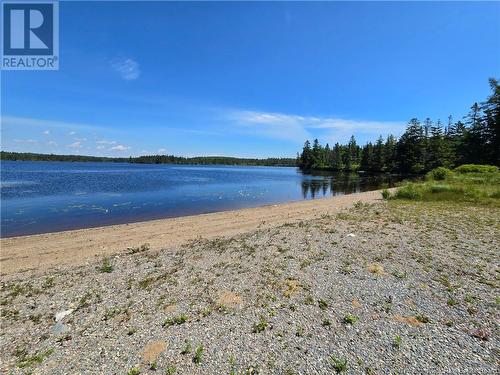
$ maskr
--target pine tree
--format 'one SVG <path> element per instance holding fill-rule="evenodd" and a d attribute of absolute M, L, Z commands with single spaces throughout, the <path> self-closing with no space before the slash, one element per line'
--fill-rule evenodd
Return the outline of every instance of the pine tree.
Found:
<path fill-rule="evenodd" d="M 379 136 L 379 137 L 376 143 L 373 148 L 373 159 L 371 169 L 374 172 L 380 172 L 384 171 L 384 144 L 382 136 Z"/>
<path fill-rule="evenodd" d="M 399 166 L 399 171 L 403 173 L 416 173 L 416 174 L 424 172 L 423 146 L 424 136 L 424 131 L 418 119 L 414 118 L 409 121 L 409 122 L 406 130 L 397 143 L 397 158 Z"/>

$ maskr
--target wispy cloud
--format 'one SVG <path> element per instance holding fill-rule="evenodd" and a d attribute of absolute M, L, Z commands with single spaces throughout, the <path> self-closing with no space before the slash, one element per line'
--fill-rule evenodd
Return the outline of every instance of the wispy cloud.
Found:
<path fill-rule="evenodd" d="M 125 80 L 129 81 L 138 79 L 141 73 L 138 63 L 134 60 L 130 58 L 123 59 L 118 59 L 114 60 L 111 64 L 112 68 Z"/>
<path fill-rule="evenodd" d="M 125 151 L 129 149 L 130 149 L 130 147 L 119 144 L 115 146 L 110 148 L 111 151 Z"/>
<path fill-rule="evenodd" d="M 276 113 L 270 113 L 251 111 L 231 111 L 225 114 L 226 119 L 238 126 L 242 131 L 266 137 L 294 141 L 301 141 L 310 137 L 310 135 L 303 124 L 300 116 L 296 116 Z"/>
<path fill-rule="evenodd" d="M 104 140 L 100 140 L 96 141 L 97 144 L 102 145 L 113 145 L 117 143 L 116 141 Z"/>
<path fill-rule="evenodd" d="M 357 134 L 376 136 L 380 134 L 399 134 L 405 129 L 405 123 L 398 121 L 384 121 L 362 120 L 347 119 L 332 117 L 300 116 L 301 115 L 267 112 L 237 110 L 226 112 L 227 119 L 234 121 L 239 126 L 254 134 L 269 137 L 300 142 L 318 136 L 317 133 L 321 133 L 323 139 L 332 142 L 344 142 L 352 135 L 359 135 Z"/>
<path fill-rule="evenodd" d="M 50 134 L 50 130 L 46 130 L 42 132 L 44 133 L 42 134 L 46 135 L 49 135 Z"/>
<path fill-rule="evenodd" d="M 80 141 L 78 141 L 73 143 L 67 146 L 70 148 L 77 149 L 79 149 L 83 146 L 82 145 Z"/>
<path fill-rule="evenodd" d="M 157 151 L 158 154 L 162 154 L 166 153 L 167 150 L 164 148 L 159 148 Z"/>
<path fill-rule="evenodd" d="M 47 145 L 50 146 L 54 147 L 58 145 L 56 142 L 51 140 L 52 141 L 47 142 Z"/>
<path fill-rule="evenodd" d="M 38 140 L 30 139 L 14 139 L 14 142 L 19 143 L 36 144 L 38 144 L 39 141 Z"/>

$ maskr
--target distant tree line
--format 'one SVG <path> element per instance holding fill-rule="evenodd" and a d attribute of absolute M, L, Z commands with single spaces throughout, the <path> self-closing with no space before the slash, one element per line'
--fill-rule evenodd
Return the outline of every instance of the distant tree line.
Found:
<path fill-rule="evenodd" d="M 38 161 L 55 161 L 78 162 L 121 162 L 151 164 L 196 164 L 211 165 L 215 164 L 228 165 L 259 166 L 296 166 L 296 159 L 292 158 L 268 158 L 264 159 L 248 158 L 223 157 L 219 156 L 195 157 L 188 158 L 171 155 L 154 155 L 124 158 L 122 157 L 102 157 L 79 155 L 65 155 L 11 152 L 0 151 L 0 160 Z"/>
<path fill-rule="evenodd" d="M 370 142 L 363 146 L 359 146 L 353 135 L 347 144 L 343 145 L 338 144 L 322 146 L 316 138 L 312 144 L 307 140 L 302 151 L 297 158 L 297 162 L 300 168 L 306 170 L 363 171 L 374 173 L 379 173 L 383 172 L 420 174 L 441 166 L 450 168 L 465 164 L 483 164 L 500 165 L 500 87 L 496 79 L 489 79 L 492 92 L 485 102 L 479 104 L 475 103 L 463 120 L 454 122 L 450 115 L 445 126 L 440 120 L 433 122 L 430 118 L 426 118 L 423 123 L 416 118 L 411 119 L 408 123 L 405 133 L 398 139 L 390 134 L 385 140 L 380 136 L 374 143 Z"/>

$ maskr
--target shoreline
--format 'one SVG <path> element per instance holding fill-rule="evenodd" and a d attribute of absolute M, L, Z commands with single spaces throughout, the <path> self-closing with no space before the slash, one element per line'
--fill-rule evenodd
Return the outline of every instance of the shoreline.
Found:
<path fill-rule="evenodd" d="M 351 206 L 355 202 L 373 203 L 381 200 L 381 189 L 372 191 L 325 198 L 233 210 L 131 223 L 14 237 L 0 238 L 1 255 L 0 260 L 0 277 L 4 277 L 24 273 L 40 273 L 57 267 L 83 265 L 100 257 L 122 252 L 132 247 L 139 247 L 146 243 L 150 245 L 150 251 L 162 250 L 181 245 L 198 238 L 211 238 L 235 235 L 258 229 L 273 227 L 287 223 L 310 219 L 342 210 Z"/>

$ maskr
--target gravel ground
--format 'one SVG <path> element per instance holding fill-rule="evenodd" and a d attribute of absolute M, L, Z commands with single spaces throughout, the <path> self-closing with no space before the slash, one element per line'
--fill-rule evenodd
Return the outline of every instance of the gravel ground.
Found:
<path fill-rule="evenodd" d="M 1 369 L 6 373 L 63 374 L 150 374 L 331 374 L 336 372 L 354 374 L 499 374 L 498 310 L 500 303 L 497 286 L 499 275 L 500 213 L 499 208 L 441 204 L 391 202 L 374 204 L 356 204 L 352 209 L 315 220 L 297 222 L 236 236 L 208 240 L 200 239 L 168 251 L 147 251 L 147 246 L 129 250 L 84 266 L 61 269 L 34 277 L 19 275 L 1 283 Z"/>

